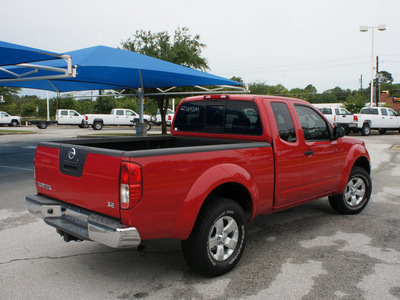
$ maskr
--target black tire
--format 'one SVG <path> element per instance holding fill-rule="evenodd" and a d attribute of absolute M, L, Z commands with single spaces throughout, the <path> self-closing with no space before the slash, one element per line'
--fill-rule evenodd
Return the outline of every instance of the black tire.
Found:
<path fill-rule="evenodd" d="M 182 241 L 182 248 L 183 254 L 189 266 L 204 275 L 209 276 L 218 276 L 226 273 L 233 269 L 239 261 L 244 251 L 247 238 L 247 224 L 243 209 L 239 204 L 229 199 L 219 197 L 211 198 L 209 203 L 200 212 L 190 237 L 186 240 Z M 217 233 L 221 230 L 220 234 Z"/>
<path fill-rule="evenodd" d="M 371 131 L 370 126 L 368 123 L 364 123 L 362 129 L 361 128 L 361 133 L 363 136 L 367 136 L 369 135 Z"/>
<path fill-rule="evenodd" d="M 103 126 L 103 124 L 104 123 L 100 122 L 96 121 L 98 122 L 94 122 L 92 126 L 93 129 L 96 130 L 101 130 Z"/>
<path fill-rule="evenodd" d="M 386 133 L 386 129 L 379 129 L 379 133 L 382 135 L 384 135 Z"/>
<path fill-rule="evenodd" d="M 40 129 L 46 129 L 48 125 L 48 123 L 43 121 L 44 122 L 41 122 L 36 126 Z"/>
<path fill-rule="evenodd" d="M 17 120 L 12 120 L 10 124 L 10 127 L 17 127 L 19 124 Z"/>
<path fill-rule="evenodd" d="M 372 189 L 372 184 L 371 179 L 369 173 L 365 169 L 358 167 L 354 167 L 351 172 L 344 192 L 342 194 L 329 197 L 329 201 L 332 208 L 338 212 L 342 214 L 356 214 L 361 212 L 367 205 L 369 201 L 371 195 Z"/>
<path fill-rule="evenodd" d="M 147 123 L 147 131 L 150 131 L 151 127 L 152 127 L 150 123 Z"/>

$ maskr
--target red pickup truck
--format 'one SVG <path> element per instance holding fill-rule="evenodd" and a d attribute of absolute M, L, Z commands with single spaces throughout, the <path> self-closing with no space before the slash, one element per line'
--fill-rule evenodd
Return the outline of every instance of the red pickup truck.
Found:
<path fill-rule="evenodd" d="M 76 240 L 91 240 L 113 247 L 137 247 L 146 239 L 170 238 L 182 240 L 183 255 L 192 268 L 210 277 L 226 273 L 237 264 L 244 251 L 247 237 L 247 223 L 257 216 L 279 211 L 327 196 L 333 209 L 343 214 L 355 214 L 365 209 L 371 195 L 370 158 L 363 141 L 345 136 L 342 128 L 334 128 L 317 109 L 300 100 L 279 97 L 244 95 L 208 95 L 184 99 L 179 106 L 171 127 L 171 136 L 83 139 L 39 143 L 35 153 L 35 182 L 38 195 L 26 196 L 28 211 L 43 218 L 46 223 L 56 228 L 65 241 Z"/>

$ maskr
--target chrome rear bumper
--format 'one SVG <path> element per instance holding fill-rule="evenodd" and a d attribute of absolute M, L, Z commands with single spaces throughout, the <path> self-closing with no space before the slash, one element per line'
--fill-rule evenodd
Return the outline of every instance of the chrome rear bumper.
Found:
<path fill-rule="evenodd" d="M 43 219 L 47 224 L 56 228 L 57 230 L 83 240 L 90 240 L 115 248 L 134 248 L 139 246 L 141 242 L 140 234 L 135 227 L 128 227 L 123 225 L 116 219 L 73 206 L 45 196 L 39 195 L 26 196 L 26 204 L 29 212 Z"/>

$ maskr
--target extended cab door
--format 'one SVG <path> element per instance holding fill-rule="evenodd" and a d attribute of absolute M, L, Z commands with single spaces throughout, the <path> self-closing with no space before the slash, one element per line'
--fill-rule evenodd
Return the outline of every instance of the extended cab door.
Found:
<path fill-rule="evenodd" d="M 310 106 L 299 104 L 294 105 L 297 116 L 297 120 L 300 124 L 301 128 L 301 132 L 299 152 L 303 152 L 303 183 L 302 198 L 306 199 L 311 198 L 328 193 L 335 190 L 340 179 L 345 158 L 346 153 L 340 150 L 340 139 L 334 141 L 331 139 L 332 133 L 332 129 L 326 120 Z"/>

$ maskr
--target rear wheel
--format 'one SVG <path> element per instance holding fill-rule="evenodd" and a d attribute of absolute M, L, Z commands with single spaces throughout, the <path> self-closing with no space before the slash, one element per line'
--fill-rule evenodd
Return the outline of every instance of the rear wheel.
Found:
<path fill-rule="evenodd" d="M 104 123 L 100 122 L 96 121 L 98 122 L 94 122 L 92 126 L 93 129 L 96 130 L 101 130 L 103 126 L 103 124 Z"/>
<path fill-rule="evenodd" d="M 350 174 L 345 190 L 342 194 L 329 197 L 329 201 L 332 208 L 342 214 L 356 214 L 360 212 L 365 208 L 369 201 L 371 195 L 372 187 L 370 175 L 368 173 L 365 169 L 358 167 L 354 167 Z"/>
<path fill-rule="evenodd" d="M 239 204 L 229 199 L 219 197 L 215 197 L 202 209 L 199 215 L 190 237 L 186 240 L 182 241 L 182 248 L 183 254 L 189 266 L 206 276 L 218 276 L 226 273 L 235 267 L 243 254 L 246 243 L 247 235 L 247 225 L 243 209 Z"/>
<path fill-rule="evenodd" d="M 41 122 L 36 126 L 40 129 L 46 129 L 48 125 L 48 123 L 43 121 L 44 122 Z"/>
<path fill-rule="evenodd" d="M 362 128 L 361 130 L 361 134 L 364 136 L 368 136 L 369 135 L 371 131 L 370 126 L 368 123 L 365 123 Z"/>

